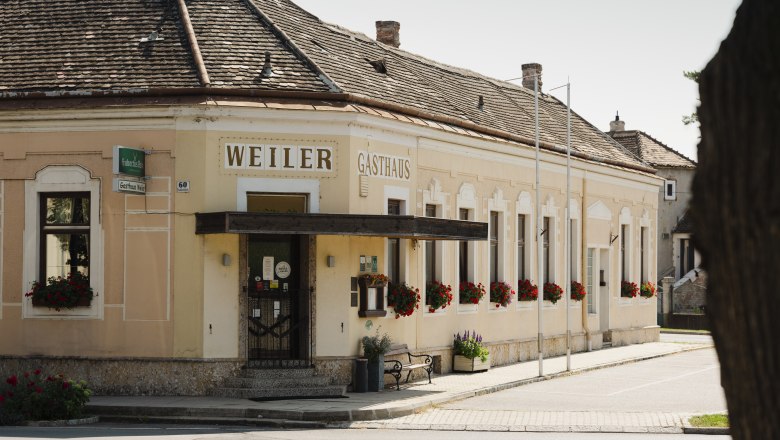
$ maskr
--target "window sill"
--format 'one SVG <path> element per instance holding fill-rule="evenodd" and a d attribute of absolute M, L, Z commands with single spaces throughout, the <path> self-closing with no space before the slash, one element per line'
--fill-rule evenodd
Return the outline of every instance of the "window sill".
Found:
<path fill-rule="evenodd" d="M 358 313 L 359 317 L 383 317 L 387 315 L 387 311 L 385 310 L 359 310 Z"/>

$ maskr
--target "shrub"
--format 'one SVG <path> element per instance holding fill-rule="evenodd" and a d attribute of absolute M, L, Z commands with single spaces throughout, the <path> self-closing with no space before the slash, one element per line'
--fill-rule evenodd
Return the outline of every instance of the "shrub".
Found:
<path fill-rule="evenodd" d="M 14 424 L 27 420 L 57 420 L 78 418 L 82 416 L 83 410 L 91 394 L 84 381 L 76 381 L 67 379 L 61 374 L 56 376 L 44 375 L 38 370 L 8 377 L 0 387 L 0 425 Z"/>
<path fill-rule="evenodd" d="M 462 338 L 460 334 L 455 334 L 453 343 L 454 347 L 454 354 L 463 356 L 469 359 L 473 359 L 479 357 L 484 362 L 486 361 L 489 354 L 488 349 L 482 345 L 482 336 L 473 331 L 470 334 L 469 331 L 465 331 Z"/>
<path fill-rule="evenodd" d="M 544 300 L 551 301 L 554 305 L 561 299 L 563 295 L 563 291 L 561 287 L 554 283 L 545 283 L 543 289 Z"/>
<path fill-rule="evenodd" d="M 519 301 L 534 301 L 538 299 L 538 289 L 536 285 L 532 284 L 530 280 L 524 279 L 518 281 L 518 288 L 517 293 Z"/>
<path fill-rule="evenodd" d="M 388 305 L 394 306 L 396 320 L 402 316 L 409 316 L 413 314 L 415 310 L 419 308 L 419 302 L 421 298 L 419 293 L 419 289 L 409 286 L 405 283 L 393 284 L 388 295 Z"/>
<path fill-rule="evenodd" d="M 503 307 L 507 307 L 511 302 L 512 297 L 515 293 L 507 283 L 503 282 L 491 282 L 490 287 L 490 301 L 496 304 L 496 308 L 503 306 Z"/>
<path fill-rule="evenodd" d="M 656 294 L 656 286 L 651 282 L 646 282 L 641 284 L 640 289 L 640 293 L 639 291 L 640 296 L 647 298 L 651 298 L 655 296 Z"/>
<path fill-rule="evenodd" d="M 584 299 L 586 295 L 586 291 L 584 285 L 576 281 L 571 281 L 571 290 L 570 299 L 576 301 L 580 301 Z"/>
<path fill-rule="evenodd" d="M 476 284 L 472 282 L 464 281 L 460 283 L 459 290 L 459 302 L 462 304 L 478 304 L 481 299 L 485 294 L 485 290 L 484 286 L 480 283 Z"/>
<path fill-rule="evenodd" d="M 635 282 L 623 281 L 621 284 L 621 297 L 625 297 L 630 298 L 636 297 L 639 289 Z"/>
<path fill-rule="evenodd" d="M 376 362 L 379 356 L 385 354 L 389 349 L 392 342 L 389 336 L 385 333 L 380 335 L 379 330 L 381 326 L 377 327 L 375 336 L 363 336 L 362 341 L 364 352 L 364 356 L 371 361 Z"/>
<path fill-rule="evenodd" d="M 429 308 L 429 312 L 433 312 L 439 308 L 443 309 L 450 305 L 453 297 L 451 293 L 452 289 L 450 285 L 446 285 L 438 281 L 433 281 L 426 287 L 426 299 Z"/>

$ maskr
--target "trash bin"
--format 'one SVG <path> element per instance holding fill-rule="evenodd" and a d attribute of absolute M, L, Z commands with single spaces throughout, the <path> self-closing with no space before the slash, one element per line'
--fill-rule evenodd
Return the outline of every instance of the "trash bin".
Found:
<path fill-rule="evenodd" d="M 353 385 L 353 392 L 360 393 L 365 393 L 367 390 L 367 366 L 368 360 L 366 359 L 360 358 L 355 360 L 355 375 Z"/>

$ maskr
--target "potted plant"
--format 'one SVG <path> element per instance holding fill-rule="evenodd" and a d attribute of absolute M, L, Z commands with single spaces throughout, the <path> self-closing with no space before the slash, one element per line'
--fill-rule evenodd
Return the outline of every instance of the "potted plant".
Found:
<path fill-rule="evenodd" d="M 651 298 L 655 296 L 656 294 L 656 287 L 653 283 L 648 281 L 648 282 L 643 283 L 641 284 L 639 293 L 641 297 L 647 298 Z"/>
<path fill-rule="evenodd" d="M 555 304 L 561 299 L 563 295 L 563 291 L 561 287 L 554 283 L 545 283 L 543 289 L 543 299 L 549 301 L 553 304 Z"/>
<path fill-rule="evenodd" d="M 459 286 L 459 304 L 478 304 L 481 299 L 485 294 L 485 290 L 484 286 L 480 283 L 476 284 L 472 282 L 462 281 Z"/>
<path fill-rule="evenodd" d="M 375 335 L 371 336 L 365 336 L 362 338 L 363 352 L 368 361 L 367 364 L 367 385 L 368 391 L 381 391 L 384 387 L 384 354 L 388 352 L 392 342 L 390 338 L 386 333 L 380 335 L 379 330 L 381 327 L 377 327 Z"/>
<path fill-rule="evenodd" d="M 426 288 L 426 299 L 429 312 L 433 313 L 439 308 L 443 309 L 450 305 L 452 300 L 452 289 L 450 285 L 446 285 L 438 281 L 431 281 Z"/>
<path fill-rule="evenodd" d="M 490 301 L 496 304 L 496 308 L 503 307 L 507 307 L 511 302 L 512 297 L 515 293 L 511 288 L 508 283 L 502 282 L 491 282 L 490 287 Z"/>
<path fill-rule="evenodd" d="M 584 285 L 576 281 L 571 281 L 571 291 L 570 296 L 571 300 L 576 301 L 580 301 L 584 299 L 586 295 L 586 291 Z"/>
<path fill-rule="evenodd" d="M 532 284 L 530 280 L 524 279 L 518 281 L 518 289 L 517 293 L 519 301 L 534 301 L 538 299 L 538 289 L 536 285 Z"/>
<path fill-rule="evenodd" d="M 42 307 L 48 307 L 59 311 L 63 308 L 71 309 L 75 307 L 88 307 L 94 295 L 93 291 L 89 283 L 89 279 L 78 271 L 70 273 L 66 279 L 60 276 L 48 278 L 45 283 L 37 281 L 33 282 L 31 290 L 24 295 L 27 297 L 31 297 L 33 306 Z"/>
<path fill-rule="evenodd" d="M 455 334 L 453 344 L 454 348 L 453 367 L 454 371 L 468 372 L 485 371 L 489 369 L 490 365 L 490 355 L 488 350 L 482 343 L 482 336 L 473 331 L 465 331 L 462 336 L 459 334 Z"/>
<path fill-rule="evenodd" d="M 419 302 L 421 298 L 419 291 L 419 289 L 408 285 L 405 283 L 395 284 L 391 286 L 391 290 L 388 294 L 388 305 L 393 307 L 396 315 L 395 318 L 397 319 L 403 316 L 409 316 L 413 314 L 415 310 L 419 308 Z"/>
<path fill-rule="evenodd" d="M 621 282 L 621 297 L 631 298 L 636 297 L 639 291 L 639 287 L 634 282 L 626 281 Z"/>

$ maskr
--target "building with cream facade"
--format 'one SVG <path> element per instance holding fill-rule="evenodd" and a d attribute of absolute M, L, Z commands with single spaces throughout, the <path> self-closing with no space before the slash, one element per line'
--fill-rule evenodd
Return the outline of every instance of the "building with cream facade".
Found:
<path fill-rule="evenodd" d="M 334 385 L 348 384 L 361 339 L 379 329 L 415 351 L 439 355 L 441 372 L 451 371 L 452 334 L 473 328 L 485 337 L 494 366 L 537 357 L 537 302 L 513 301 L 501 308 L 485 297 L 476 304 L 459 304 L 458 283 L 504 281 L 516 290 L 519 279 L 565 284 L 565 228 L 573 232 L 571 277 L 586 286 L 586 300 L 570 304 L 573 351 L 658 340 L 655 298 L 622 298 L 619 283 L 655 280 L 659 180 L 651 167 L 575 114 L 572 123 L 572 193 L 566 195 L 565 106 L 549 95 L 540 94 L 542 225 L 536 225 L 533 90 L 442 65 L 318 20 L 288 1 L 192 1 L 188 5 L 117 0 L 96 5 L 59 0 L 50 4 L 61 16 L 34 13 L 36 1 L 1 5 L 0 12 L 23 17 L 0 34 L 16 33 L 20 44 L 0 55 L 0 175 L 0 371 L 10 372 L 41 365 L 87 379 L 100 393 L 201 394 L 215 392 L 242 369 L 308 368 Z M 453 286 L 453 304 L 431 312 L 425 306 L 398 320 L 384 290 L 361 291 L 359 275 L 381 273 L 422 290 L 433 279 Z M 74 272 L 87 276 L 95 296 L 88 305 L 59 310 L 34 304 L 26 294 L 34 281 Z M 566 308 L 564 300 L 543 305 L 546 356 L 565 353 Z M 134 179 L 115 172 L 116 145 L 144 152 L 144 176 Z M 543 280 L 537 280 L 536 238 L 544 240 Z M 55 42 L 29 28 L 56 28 L 62 36 Z M 92 29 L 101 29 L 99 39 L 83 36 Z M 130 181 L 136 193 L 118 192 Z M 527 73 L 541 72 L 541 66 L 529 64 Z"/>

